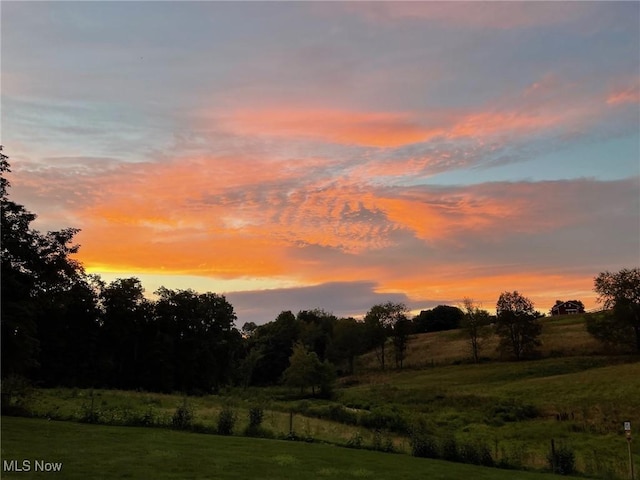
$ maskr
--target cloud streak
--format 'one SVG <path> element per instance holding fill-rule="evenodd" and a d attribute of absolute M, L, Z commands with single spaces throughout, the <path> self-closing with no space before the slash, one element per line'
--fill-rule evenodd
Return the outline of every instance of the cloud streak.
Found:
<path fill-rule="evenodd" d="M 592 277 L 601 270 L 630 266 L 638 261 L 639 136 L 637 61 L 640 51 L 639 6 L 632 3 L 524 3 L 481 5 L 475 3 L 233 4 L 203 2 L 182 5 L 142 3 L 130 11 L 117 4 L 7 4 L 3 9 L 3 141 L 12 161 L 12 196 L 40 214 L 40 228 L 80 227 L 81 259 L 93 272 L 122 272 L 162 278 L 205 278 L 222 286 L 254 281 L 261 286 L 295 286 L 242 293 L 227 290 L 247 318 L 267 318 L 279 309 L 326 308 L 350 315 L 390 296 L 419 309 L 436 301 L 455 303 L 467 295 L 491 305 L 502 290 L 518 288 L 543 304 L 570 296 L 593 302 Z M 185 28 L 165 31 L 167 14 Z"/>

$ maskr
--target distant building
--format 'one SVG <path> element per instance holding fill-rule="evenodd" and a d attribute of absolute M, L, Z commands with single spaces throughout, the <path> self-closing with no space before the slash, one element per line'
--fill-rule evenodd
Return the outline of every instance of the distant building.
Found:
<path fill-rule="evenodd" d="M 581 301 L 575 300 L 565 301 L 565 302 L 558 300 L 555 305 L 551 309 L 551 314 L 552 316 L 572 314 L 578 314 L 585 313 L 584 305 Z"/>

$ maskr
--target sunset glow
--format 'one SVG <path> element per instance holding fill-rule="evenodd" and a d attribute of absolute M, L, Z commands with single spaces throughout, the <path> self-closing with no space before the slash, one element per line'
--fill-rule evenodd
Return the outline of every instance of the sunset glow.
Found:
<path fill-rule="evenodd" d="M 224 293 L 235 307 L 240 327 L 245 321 L 268 322 L 282 310 L 322 308 L 338 315 L 362 315 L 371 305 L 389 300 L 405 302 L 414 312 L 441 304 L 459 305 L 468 296 L 491 310 L 501 292 L 517 290 L 532 299 L 537 310 L 547 313 L 556 300 L 581 299 L 588 310 L 597 307 L 592 280 L 599 272 L 640 265 L 640 5 L 636 2 L 527 2 L 499 3 L 483 2 L 50 2 L 2 2 L 2 143 L 12 166 L 10 197 L 38 214 L 38 229 L 80 228 L 78 261 L 105 279 L 139 276 L 150 296 L 160 286 Z"/>

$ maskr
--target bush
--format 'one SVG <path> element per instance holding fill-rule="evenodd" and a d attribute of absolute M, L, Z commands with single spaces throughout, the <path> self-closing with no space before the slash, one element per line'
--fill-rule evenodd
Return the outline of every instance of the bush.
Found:
<path fill-rule="evenodd" d="M 390 409 L 381 407 L 376 407 L 367 414 L 363 415 L 360 420 L 361 425 L 366 428 L 381 430 L 383 429 L 400 433 L 407 433 L 409 430 L 408 424 L 403 416 L 395 407 Z"/>
<path fill-rule="evenodd" d="M 269 438 L 273 438 L 273 433 L 269 430 L 262 427 L 262 423 L 264 418 L 264 410 L 261 406 L 256 406 L 249 409 L 249 423 L 243 433 L 244 435 L 254 437 Z"/>
<path fill-rule="evenodd" d="M 487 466 L 494 466 L 494 461 L 489 447 L 482 443 L 479 442 L 471 444 L 460 444 L 458 451 L 459 461 L 464 463 Z"/>
<path fill-rule="evenodd" d="M 177 407 L 173 415 L 171 424 L 173 428 L 184 430 L 191 429 L 193 426 L 193 412 L 191 408 L 188 404 L 186 398 L 185 398 L 180 406 Z"/>
<path fill-rule="evenodd" d="M 538 410 L 534 405 L 528 404 L 513 400 L 502 400 L 495 404 L 490 406 L 488 410 L 486 422 L 491 425 L 501 425 L 507 422 L 514 422 L 536 418 L 538 415 Z"/>
<path fill-rule="evenodd" d="M 362 448 L 363 444 L 363 438 L 360 432 L 356 432 L 347 442 L 346 446 L 350 448 Z"/>
<path fill-rule="evenodd" d="M 378 451 L 384 452 L 391 453 L 395 452 L 395 448 L 392 440 L 388 434 L 383 434 L 383 432 L 379 430 L 375 430 L 373 435 L 372 444 L 372 449 Z"/>
<path fill-rule="evenodd" d="M 236 413 L 229 407 L 226 406 L 220 411 L 218 419 L 217 430 L 218 434 L 223 435 L 232 435 L 236 420 Z"/>
<path fill-rule="evenodd" d="M 633 326 L 627 322 L 621 321 L 616 316 L 614 310 L 586 316 L 586 328 L 589 334 L 591 335 L 603 344 L 609 354 L 629 352 L 633 351 L 635 347 L 635 336 Z"/>
<path fill-rule="evenodd" d="M 264 416 L 264 411 L 262 407 L 256 406 L 249 409 L 249 428 L 252 429 L 260 427 L 262 423 Z"/>
<path fill-rule="evenodd" d="M 570 475 L 575 473 L 575 455 L 572 449 L 564 445 L 555 448 L 552 442 L 552 447 L 547 456 L 547 460 L 553 473 L 557 473 L 563 475 Z"/>
<path fill-rule="evenodd" d="M 17 375 L 9 375 L 1 381 L 1 400 L 2 414 L 22 416 L 29 416 L 30 412 L 30 404 L 33 398 L 34 390 L 29 380 L 24 377 Z"/>
<path fill-rule="evenodd" d="M 454 462 L 461 461 L 456 440 L 453 436 L 448 436 L 442 440 L 441 447 L 441 458 L 445 460 Z"/>
<path fill-rule="evenodd" d="M 438 445 L 433 437 L 425 432 L 418 433 L 412 433 L 410 439 L 411 452 L 412 456 L 426 458 L 439 458 Z"/>
<path fill-rule="evenodd" d="M 412 456 L 426 458 L 439 458 L 439 451 L 437 443 L 434 438 L 430 433 L 426 422 L 424 418 L 420 418 L 412 427 L 410 431 L 410 443 Z"/>

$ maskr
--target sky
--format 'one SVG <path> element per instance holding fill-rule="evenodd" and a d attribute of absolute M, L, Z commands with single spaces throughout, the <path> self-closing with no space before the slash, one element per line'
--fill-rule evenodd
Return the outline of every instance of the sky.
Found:
<path fill-rule="evenodd" d="M 589 310 L 598 307 L 592 279 L 600 272 L 640 266 L 640 2 L 1 2 L 1 142 L 12 166 L 10 197 L 38 214 L 37 229 L 80 228 L 78 261 L 107 281 L 134 276 L 141 280 L 150 298 L 159 286 L 224 294 L 234 307 L 238 324 L 271 322 L 282 311 L 321 308 L 338 316 L 360 316 L 377 302 L 404 302 L 414 313 L 440 304 L 459 305 L 465 297 L 492 311 L 501 292 L 518 290 L 546 314 L 557 300 L 581 299 Z"/>

